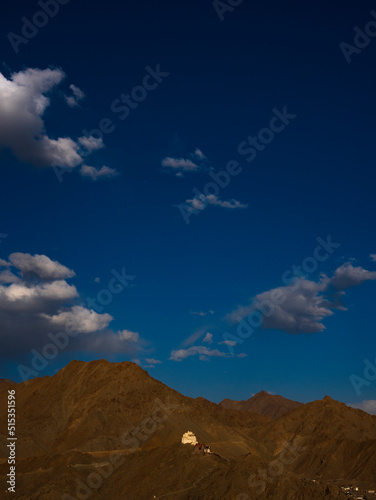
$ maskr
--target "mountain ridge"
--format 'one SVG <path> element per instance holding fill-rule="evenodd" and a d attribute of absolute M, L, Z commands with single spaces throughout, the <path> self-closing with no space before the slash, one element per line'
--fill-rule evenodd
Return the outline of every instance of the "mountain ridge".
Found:
<path fill-rule="evenodd" d="M 270 394 L 265 391 L 261 391 L 247 400 L 235 401 L 226 398 L 219 403 L 226 408 L 252 412 L 267 416 L 273 419 L 278 418 L 288 413 L 294 409 L 303 405 L 302 403 L 288 399 L 278 395 L 274 395 Z"/>

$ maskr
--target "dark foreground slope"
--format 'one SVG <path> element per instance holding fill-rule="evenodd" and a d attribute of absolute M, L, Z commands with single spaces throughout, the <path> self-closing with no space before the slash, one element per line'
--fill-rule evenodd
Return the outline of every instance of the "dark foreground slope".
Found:
<path fill-rule="evenodd" d="M 232 500 L 269 499 L 278 500 L 333 499 L 344 500 L 348 498 L 337 485 L 315 482 L 309 479 L 282 473 L 277 476 L 270 476 L 264 481 L 258 479 L 256 488 L 248 486 L 254 481 L 252 472 L 258 470 L 267 470 L 268 465 L 251 455 L 235 459 L 226 459 L 213 455 L 201 455 L 194 453 L 190 445 L 175 444 L 168 447 L 140 451 L 126 456 L 118 455 L 119 465 L 114 467 L 110 462 L 108 454 L 93 456 L 89 454 L 73 453 L 51 457 L 39 457 L 36 462 L 26 458 L 19 464 L 17 494 L 8 498 L 23 500 L 68 500 L 84 498 L 114 500 L 124 499 L 131 500 L 143 500 L 167 498 L 179 500 L 215 500 L 224 499 Z"/>
<path fill-rule="evenodd" d="M 106 361 L 87 362 L 72 362 L 54 376 L 16 385 L 17 403 L 17 493 L 6 495 L 12 499 L 125 499 L 173 498 L 178 499 L 221 499 L 248 500 L 257 498 L 282 500 L 352 498 L 343 494 L 340 486 L 352 484 L 364 489 L 376 489 L 376 417 L 348 407 L 329 398 L 304 405 L 275 420 L 249 412 L 227 409 L 201 398 L 187 398 L 154 379 L 134 363 L 110 363 Z M 180 444 L 182 434 L 189 430 L 194 431 L 199 440 L 212 447 L 213 455 L 197 454 L 192 446 Z M 5 459 L 7 455 L 6 436 L 2 434 L 0 442 L 1 448 L 0 474 L 5 485 L 5 476 L 9 469 Z M 0 408 L 5 408 L 6 392 L 0 394 Z M 6 429 L 5 421 L 0 421 L 1 429 Z"/>

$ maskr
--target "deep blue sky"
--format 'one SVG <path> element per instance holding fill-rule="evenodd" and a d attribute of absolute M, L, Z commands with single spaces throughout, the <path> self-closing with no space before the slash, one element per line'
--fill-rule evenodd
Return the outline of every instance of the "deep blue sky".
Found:
<path fill-rule="evenodd" d="M 316 281 L 321 271 L 329 276 L 346 261 L 374 272 L 376 268 L 369 255 L 376 252 L 375 229 L 375 191 L 376 39 L 347 63 L 339 45 L 343 41 L 353 44 L 354 26 L 364 27 L 371 18 L 372 2 L 316 2 L 312 3 L 246 0 L 220 20 L 210 0 L 103 2 L 75 0 L 61 6 L 58 14 L 15 54 L 7 38 L 8 32 L 21 33 L 22 15 L 30 19 L 40 8 L 35 1 L 11 1 L 0 19 L 2 72 L 5 77 L 29 68 L 61 69 L 67 77 L 50 95 L 51 102 L 43 116 L 46 132 L 50 138 L 82 136 L 82 129 L 96 129 L 101 118 L 111 118 L 117 129 L 104 137 L 105 148 L 92 155 L 88 165 L 106 165 L 121 173 L 115 178 L 92 181 L 74 172 L 64 175 L 60 184 L 52 168 L 19 161 L 5 148 L 1 154 L 0 233 L 9 234 L 0 244 L 0 258 L 5 259 L 14 252 L 46 255 L 75 271 L 76 277 L 68 282 L 76 286 L 82 298 L 95 295 L 110 281 L 111 270 L 124 268 L 136 279 L 103 310 L 114 317 L 111 329 L 136 331 L 148 343 L 137 357 L 145 365 L 144 357 L 163 361 L 148 371 L 156 378 L 187 395 L 219 401 L 224 398 L 244 399 L 263 389 L 305 402 L 328 395 L 350 404 L 375 398 L 375 381 L 357 395 L 349 380 L 351 373 L 362 376 L 365 358 L 375 361 L 376 351 L 374 312 L 375 283 L 371 281 L 349 289 L 343 301 L 348 311 L 337 310 L 324 320 L 325 332 L 292 334 L 276 329 L 260 330 L 234 349 L 235 354 L 246 353 L 247 357 L 212 357 L 204 362 L 195 355 L 179 361 L 169 360 L 172 350 L 182 348 L 184 340 L 199 329 L 213 334 L 213 344 L 194 343 L 226 352 L 226 346 L 218 345 L 224 332 L 235 332 L 223 317 L 258 294 L 283 285 L 281 278 L 285 271 L 313 254 L 317 237 L 331 237 L 342 246 L 309 278 Z M 237 160 L 243 169 L 219 195 L 222 201 L 236 199 L 249 207 L 235 210 L 211 205 L 185 223 L 176 205 L 193 198 L 193 187 L 201 190 L 210 179 L 208 169 L 223 170 L 229 160 Z M 240 143 L 269 124 L 274 108 L 283 109 L 298 116 L 250 164 L 236 151 Z M 143 81 L 146 66 L 157 67 L 171 74 L 124 120 L 110 110 L 111 103 Z M 178 177 L 162 168 L 161 162 L 167 157 L 189 159 L 197 147 L 206 155 L 205 169 Z M 131 360 L 132 356 L 76 351 L 61 353 L 40 375 L 52 374 L 72 359 Z M 79 107 L 69 108 L 62 97 L 72 82 L 86 94 Z M 19 380 L 17 365 L 22 356 L 12 354 L 4 362 L 0 376 Z M 213 310 L 204 317 L 189 313 Z"/>

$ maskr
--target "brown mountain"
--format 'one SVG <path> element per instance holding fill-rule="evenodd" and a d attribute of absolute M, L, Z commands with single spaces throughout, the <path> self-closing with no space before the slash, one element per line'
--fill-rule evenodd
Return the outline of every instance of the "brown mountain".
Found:
<path fill-rule="evenodd" d="M 261 391 L 248 400 L 236 401 L 228 399 L 224 399 L 220 404 L 226 408 L 247 411 L 270 417 L 270 418 L 275 419 L 280 417 L 303 405 L 301 403 L 287 399 L 278 395 L 272 395 L 264 391 Z"/>
<path fill-rule="evenodd" d="M 252 498 L 283 500 L 308 499 L 348 499 L 339 486 L 352 484 L 362 489 L 376 489 L 376 417 L 348 407 L 329 398 L 304 405 L 277 419 L 216 405 L 202 398 L 193 399 L 184 396 L 149 376 L 147 372 L 132 363 L 111 363 L 102 360 L 88 363 L 73 361 L 53 377 L 36 378 L 28 383 L 16 384 L 17 408 L 17 493 L 7 495 L 12 499 L 68 500 L 84 498 L 113 500 L 121 498 L 133 499 L 172 498 L 177 499 L 248 500 Z M 196 451 L 193 446 L 180 444 L 182 434 L 189 430 L 195 433 L 199 441 L 211 446 L 213 453 L 208 455 Z M 4 479 L 9 471 L 7 437 L 4 433 L 0 438 L 0 473 Z M 0 430 L 6 429 L 5 412 L 1 411 Z M 0 407 L 5 409 L 6 391 L 0 394 Z"/>
<path fill-rule="evenodd" d="M 193 399 L 184 396 L 149 376 L 147 372 L 136 364 L 128 362 L 116 363 L 101 360 L 88 363 L 73 361 L 53 377 L 36 378 L 27 383 L 17 384 L 17 433 L 22 436 L 23 444 L 17 455 L 21 458 L 53 452 L 63 452 L 73 449 L 85 452 L 134 447 L 140 448 L 171 444 L 179 441 L 183 433 L 190 429 L 203 441 L 219 447 L 221 452 L 229 456 L 238 456 L 252 450 L 254 446 L 250 430 L 251 426 L 269 422 L 267 418 L 257 415 L 245 415 L 227 411 L 223 408 L 202 398 Z M 142 430 L 136 431 L 138 425 L 155 413 L 161 421 L 158 429 L 150 434 Z M 121 436 L 126 432 L 130 432 L 129 443 L 121 443 Z M 0 415 L 1 429 L 5 428 L 5 412 Z M 0 395 L 0 404 L 5 406 L 6 392 Z"/>
<path fill-rule="evenodd" d="M 16 383 L 8 379 L 0 379 L 0 392 L 3 392 L 1 391 L 6 390 L 11 389 L 15 387 Z"/>

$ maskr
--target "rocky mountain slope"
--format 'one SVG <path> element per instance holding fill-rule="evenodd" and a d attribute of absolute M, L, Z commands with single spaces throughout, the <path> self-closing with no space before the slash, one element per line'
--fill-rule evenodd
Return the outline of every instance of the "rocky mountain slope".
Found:
<path fill-rule="evenodd" d="M 112 499 L 124 498 L 131 499 L 173 498 L 180 499 L 317 499 L 348 498 L 339 486 L 352 484 L 364 489 L 376 489 L 376 417 L 346 406 L 329 398 L 299 406 L 283 416 L 276 418 L 236 409 L 228 409 L 201 398 L 193 399 L 184 396 L 149 376 L 147 372 L 131 362 L 112 363 L 102 360 L 88 363 L 73 361 L 54 376 L 39 378 L 15 386 L 17 398 L 17 493 L 7 495 L 13 499 L 70 500 L 79 498 Z M 182 433 L 193 430 L 199 441 L 211 446 L 213 454 L 206 455 L 180 443 Z M 9 470 L 6 458 L 8 453 L 6 435 L 1 434 L 0 442 L 0 474 L 3 479 Z M 5 409 L 7 392 L 0 393 L 0 406 Z M 6 429 L 5 413 L 1 411 L 0 429 Z"/>

